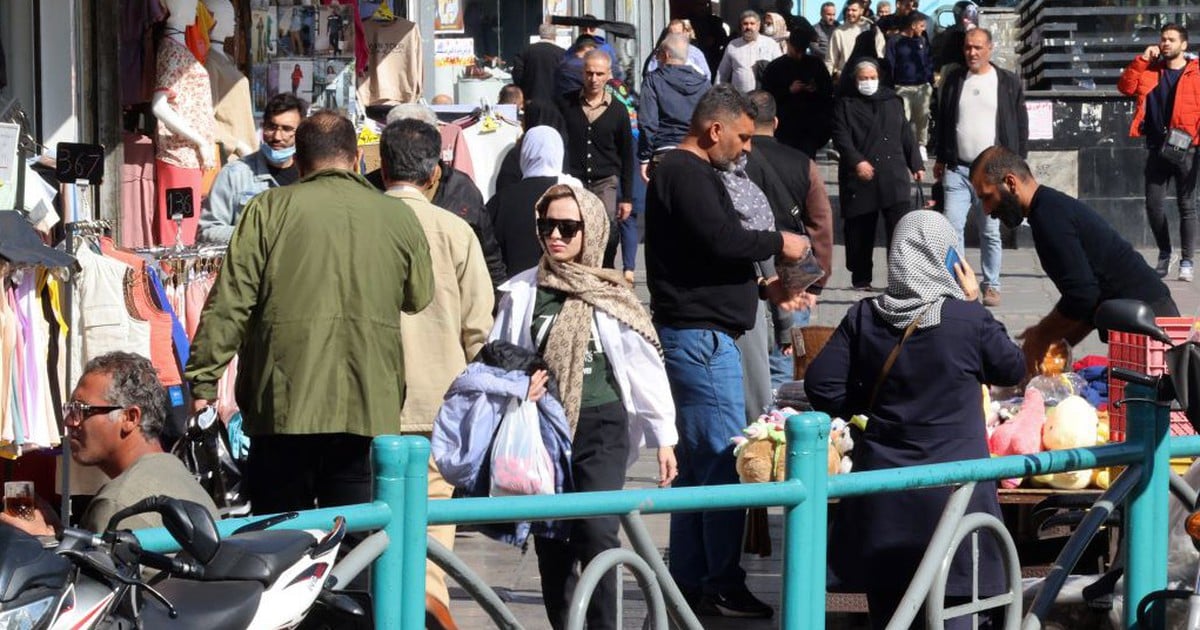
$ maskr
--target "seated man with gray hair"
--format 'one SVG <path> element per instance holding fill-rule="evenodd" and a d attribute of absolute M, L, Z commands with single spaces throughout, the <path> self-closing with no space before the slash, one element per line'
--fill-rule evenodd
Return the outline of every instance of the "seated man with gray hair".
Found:
<path fill-rule="evenodd" d="M 71 448 L 71 457 L 80 465 L 97 467 L 111 478 L 91 501 L 80 521 L 80 527 L 101 533 L 115 513 L 150 496 L 165 495 L 202 504 L 216 517 L 217 509 L 210 497 L 176 456 L 162 451 L 159 439 L 170 405 L 167 393 L 149 359 L 132 353 L 112 352 L 90 360 L 63 410 L 63 421 Z M 0 513 L 0 522 L 38 536 L 53 536 L 61 526 L 58 517 L 48 505 L 39 502 L 31 520 Z M 158 514 L 138 514 L 125 519 L 116 525 L 124 529 L 160 527 L 162 523 Z"/>

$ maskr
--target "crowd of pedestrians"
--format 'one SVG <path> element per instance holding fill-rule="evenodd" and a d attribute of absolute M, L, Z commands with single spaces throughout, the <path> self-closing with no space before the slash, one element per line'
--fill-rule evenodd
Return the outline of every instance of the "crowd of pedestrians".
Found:
<path fill-rule="evenodd" d="M 228 360 L 240 355 L 239 401 L 251 441 L 248 493 L 257 513 L 369 501 L 369 437 L 395 431 L 430 436 L 442 396 L 489 339 L 506 342 L 538 356 L 546 368 L 532 373 L 525 399 L 556 398 L 571 434 L 570 491 L 619 490 L 640 446 L 656 449 L 660 484 L 690 487 L 738 482 L 729 439 L 770 406 L 772 388 L 790 377 L 790 329 L 805 324 L 833 270 L 835 215 L 839 216 L 851 286 L 872 293 L 850 310 L 827 350 L 809 367 L 808 392 L 816 407 L 835 415 L 870 414 L 859 470 L 984 456 L 979 383 L 1014 384 L 1052 340 L 1081 341 L 1101 299 L 1142 298 L 1161 315 L 1178 312 L 1162 279 L 1173 262 L 1162 206 L 1163 186 L 1172 178 L 1180 189 L 1183 243 L 1180 279 L 1192 279 L 1194 143 L 1200 128 L 1200 86 L 1196 62 L 1181 58 L 1187 31 L 1174 25 L 1124 73 L 1121 89 L 1140 98 L 1134 132 L 1148 137 L 1147 212 L 1161 248 L 1158 269 L 1150 268 L 1092 209 L 1037 182 L 1024 160 L 1028 131 L 1021 81 L 991 62 L 994 41 L 968 6 L 956 9 L 959 49 L 942 65 L 916 0 L 870 3 L 849 0 L 840 25 L 834 3 L 822 5 L 819 23 L 745 11 L 732 41 L 723 39 L 709 14 L 670 22 L 644 66 L 636 115 L 613 93 L 613 80 L 625 72 L 613 47 L 594 31 L 584 31 L 567 51 L 555 45 L 550 27 L 519 57 L 514 76 L 523 106 L 523 138 L 502 160 L 496 194 L 485 201 L 465 174 L 442 162 L 436 117 L 421 104 L 396 106 L 381 137 L 381 170 L 359 177 L 353 126 L 334 112 L 305 113 L 288 100 L 267 107 L 260 168 L 270 175 L 241 190 L 232 171 L 217 178 L 231 188 L 202 224 L 229 242 L 229 252 L 200 323 L 187 371 L 198 408 L 207 403 Z M 939 490 L 846 502 L 837 517 L 875 535 L 848 555 L 831 557 L 837 579 L 869 593 L 874 622 L 894 608 L 945 499 Z M 774 611 L 748 590 L 741 560 L 745 510 L 672 514 L 669 570 L 690 604 L 701 615 L 768 618 Z M 1030 224 L 1039 258 L 1064 297 L 1017 347 L 985 307 L 1000 304 L 1000 222 L 1011 226 Z M 535 537 L 546 611 L 554 629 L 563 628 L 578 569 L 619 543 L 615 518 L 573 522 L 566 537 Z M 587 615 L 589 628 L 615 628 L 616 577 L 603 579 Z M 785 285 L 778 268 L 812 256 L 827 275 L 802 291 Z M 874 289 L 872 256 L 881 215 L 888 252 L 888 286 Z M 979 216 L 982 281 L 968 262 L 963 233 L 973 209 Z M 943 198 L 934 213 L 916 196 L 930 158 Z M 816 162 L 823 153 L 839 163 L 836 213 Z M 634 296 L 636 251 L 643 237 L 648 310 Z M 440 606 L 450 604 L 442 574 L 431 566 L 426 589 Z M 972 508 L 995 513 L 994 487 L 980 483 Z M 447 499 L 453 490 L 430 462 L 430 497 Z M 644 235 L 638 233 L 634 187 L 645 186 Z M 1166 155 L 1177 130 L 1187 136 L 1183 162 Z M 450 547 L 453 529 L 430 531 Z M 931 428 L 959 432 L 930 442 Z M 888 561 L 897 569 L 885 575 L 871 570 Z M 956 580 L 948 595 L 969 595 Z M 931 426 L 906 426 L 917 415 Z M 930 356 L 944 373 L 926 370 Z"/>

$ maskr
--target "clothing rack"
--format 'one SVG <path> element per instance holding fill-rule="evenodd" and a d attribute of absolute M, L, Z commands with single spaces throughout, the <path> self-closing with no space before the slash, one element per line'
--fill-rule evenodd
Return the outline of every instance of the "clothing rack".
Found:
<path fill-rule="evenodd" d="M 197 247 L 181 249 L 158 246 L 142 248 L 135 248 L 131 251 L 140 255 L 147 256 L 159 261 L 180 260 L 203 258 L 223 258 L 227 251 L 227 245 L 206 245 Z"/>

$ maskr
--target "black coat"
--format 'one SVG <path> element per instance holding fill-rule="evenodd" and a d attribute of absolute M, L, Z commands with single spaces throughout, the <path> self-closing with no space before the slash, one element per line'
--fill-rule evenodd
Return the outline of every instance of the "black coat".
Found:
<path fill-rule="evenodd" d="M 543 253 L 536 232 L 534 204 L 552 186 L 557 183 L 557 177 L 535 177 L 522 179 L 498 191 L 488 202 L 486 207 L 508 276 L 511 277 L 536 265 Z"/>
<path fill-rule="evenodd" d="M 989 456 L 982 406 L 981 384 L 1014 385 L 1024 377 L 1024 354 L 1009 338 L 1005 328 L 978 302 L 947 299 L 943 305 L 940 326 L 917 330 L 905 341 L 879 391 L 864 432 L 854 429 L 853 470 L 857 472 L 984 458 Z M 865 590 L 904 591 L 926 549 L 952 489 L 944 487 L 878 494 L 842 499 L 833 518 L 829 549 L 829 564 L 833 589 L 860 592 Z M 866 411 L 870 394 L 882 367 L 904 333 L 877 315 L 868 298 L 853 306 L 806 373 L 805 390 L 815 409 L 843 418 Z M 980 594 L 991 595 L 1006 590 L 1000 549 L 988 535 L 981 538 Z M 971 594 L 970 544 L 961 545 L 951 566 L 947 594 L 958 596 Z M 968 511 L 1000 515 L 995 482 L 979 482 L 968 505 Z"/>
<path fill-rule="evenodd" d="M 993 71 L 998 72 L 997 87 L 996 144 L 1002 145 L 1024 158 L 1027 154 L 1028 128 L 1028 118 L 1021 79 L 1013 73 L 993 65 Z M 958 165 L 961 161 L 957 149 L 957 125 L 959 104 L 968 69 L 964 66 L 956 66 L 944 74 L 938 100 L 939 108 L 935 127 L 937 160 L 951 167 Z"/>
<path fill-rule="evenodd" d="M 763 72 L 762 87 L 774 97 L 777 107 L 779 125 L 774 136 L 785 144 L 805 152 L 810 158 L 815 157 L 816 151 L 827 143 L 831 135 L 831 115 L 833 108 L 833 81 L 823 61 L 814 56 L 806 55 L 798 60 L 785 55 L 771 61 Z M 790 90 L 792 83 L 797 80 L 816 87 L 814 92 L 803 91 L 793 94 Z"/>
<path fill-rule="evenodd" d="M 902 102 L 890 88 L 881 86 L 876 94 L 869 98 L 861 95 L 846 96 L 837 100 L 834 109 L 833 144 L 840 154 L 839 167 L 839 184 L 841 213 L 843 217 L 856 217 L 899 205 L 912 199 L 912 173 L 924 168 L 910 126 L 905 117 Z M 865 182 L 856 175 L 856 164 L 865 160 L 875 168 L 874 178 Z"/>
<path fill-rule="evenodd" d="M 530 45 L 514 61 L 512 76 L 513 83 L 521 87 L 526 100 L 534 98 L 555 102 L 558 96 L 555 89 L 556 73 L 566 51 L 552 42 L 540 41 Z"/>

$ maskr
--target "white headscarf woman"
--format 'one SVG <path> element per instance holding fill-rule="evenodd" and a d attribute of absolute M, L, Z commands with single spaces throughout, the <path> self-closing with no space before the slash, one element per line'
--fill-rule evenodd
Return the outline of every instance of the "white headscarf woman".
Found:
<path fill-rule="evenodd" d="M 564 145 L 561 136 L 557 130 L 549 126 L 536 126 L 526 132 L 521 142 L 520 165 L 524 179 L 536 177 L 558 177 L 558 183 L 578 186 L 582 187 L 582 183 L 575 178 L 563 173 Z"/>
<path fill-rule="evenodd" d="M 962 273 L 953 272 L 946 266 L 950 251 L 954 250 L 958 240 L 956 232 L 945 216 L 938 212 L 926 210 L 917 210 L 906 214 L 898 223 L 888 255 L 888 285 L 884 294 L 873 299 L 871 305 L 877 313 L 895 327 L 905 329 L 916 320 L 918 329 L 938 326 L 941 321 L 942 303 L 948 298 L 975 300 L 978 296 L 978 281 L 964 258 L 958 257 Z"/>

